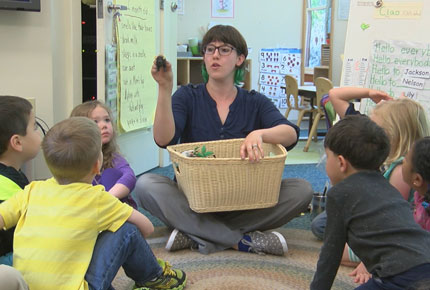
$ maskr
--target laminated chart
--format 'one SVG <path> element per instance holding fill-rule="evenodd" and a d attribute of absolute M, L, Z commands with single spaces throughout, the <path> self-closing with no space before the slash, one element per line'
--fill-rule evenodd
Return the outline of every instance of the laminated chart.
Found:
<path fill-rule="evenodd" d="M 265 49 L 261 49 L 259 58 L 260 66 L 259 84 L 260 92 L 272 100 L 276 107 L 283 109 L 287 108 L 285 90 L 281 87 L 285 87 L 285 83 L 284 76 L 288 74 L 294 76 L 300 84 L 301 53 L 301 50 L 292 48 L 267 48 Z"/>

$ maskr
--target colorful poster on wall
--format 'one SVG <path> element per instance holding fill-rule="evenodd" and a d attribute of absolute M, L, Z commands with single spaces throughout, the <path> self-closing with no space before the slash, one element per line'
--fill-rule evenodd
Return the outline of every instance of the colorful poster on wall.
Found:
<path fill-rule="evenodd" d="M 403 95 L 417 101 L 430 113 L 430 43 L 424 43 L 404 41 L 392 41 L 374 40 L 372 47 L 368 73 L 366 79 L 366 87 L 384 91 L 395 98 Z M 374 105 L 371 101 L 362 102 L 360 110 L 367 114 Z"/>
<path fill-rule="evenodd" d="M 300 82 L 301 54 L 301 50 L 292 48 L 266 48 L 260 50 L 260 55 L 259 59 L 260 63 L 260 74 L 259 78 L 260 92 L 270 98 L 277 107 L 283 109 L 287 107 L 286 103 L 285 86 L 285 75 L 292 75 Z"/>
<path fill-rule="evenodd" d="M 116 30 L 117 38 L 119 85 L 120 97 L 118 101 L 119 123 L 120 129 L 126 132 L 139 129 L 151 127 L 153 123 L 153 118 L 156 105 L 156 84 L 152 79 L 150 71 L 156 51 L 155 40 L 155 6 L 154 1 L 146 0 L 117 0 L 115 4 L 127 6 L 127 10 L 120 11 L 120 21 L 117 21 Z"/>
<path fill-rule="evenodd" d="M 234 18 L 234 0 L 211 0 L 211 17 L 214 18 Z"/>

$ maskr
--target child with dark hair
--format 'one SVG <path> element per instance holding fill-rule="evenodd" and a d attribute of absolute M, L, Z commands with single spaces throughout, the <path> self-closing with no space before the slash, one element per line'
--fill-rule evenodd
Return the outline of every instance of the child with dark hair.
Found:
<path fill-rule="evenodd" d="M 134 289 L 184 289 L 187 277 L 183 271 L 172 269 L 168 262 L 156 258 L 144 237 L 152 233 L 154 229 L 148 218 L 108 193 L 103 186 L 93 186 L 91 183 L 95 175 L 99 173 L 103 159 L 101 150 L 102 144 L 100 130 L 92 120 L 84 117 L 73 117 L 58 123 L 50 129 L 43 140 L 42 147 L 46 162 L 54 177 L 45 181 L 35 181 L 0 205 L 0 228 L 9 228 L 16 226 L 14 237 L 14 266 L 22 275 L 32 290 L 67 289 L 112 289 L 111 283 L 122 265 L 128 277 L 135 281 Z"/>
<path fill-rule="evenodd" d="M 13 96 L 0 96 L 0 203 L 8 199 L 21 190 L 30 182 L 21 170 L 24 163 L 34 158 L 40 150 L 41 138 L 40 134 L 37 130 L 34 111 L 30 102 L 24 98 Z M 14 227 L 6 231 L 0 231 L 0 264 L 12 265 L 12 256 Z"/>
<path fill-rule="evenodd" d="M 390 142 L 384 130 L 366 116 L 356 115 L 345 117 L 329 130 L 325 139 L 324 144 L 327 156 L 326 171 L 333 185 L 327 194 L 326 210 L 327 214 L 327 225 L 324 238 L 324 242 L 320 255 L 315 275 L 311 284 L 311 289 L 330 289 L 341 261 L 346 241 L 350 247 L 361 260 L 372 275 L 371 279 L 355 289 L 404 289 L 429 277 L 430 269 L 430 234 L 422 229 L 413 219 L 408 202 L 403 199 L 401 195 L 378 170 L 387 157 L 390 151 Z"/>
<path fill-rule="evenodd" d="M 414 220 L 424 229 L 430 232 L 430 137 L 426 137 L 417 141 L 416 141 L 412 148 L 408 153 L 403 161 L 403 164 L 402 168 L 404 181 L 417 191 L 414 194 Z"/>

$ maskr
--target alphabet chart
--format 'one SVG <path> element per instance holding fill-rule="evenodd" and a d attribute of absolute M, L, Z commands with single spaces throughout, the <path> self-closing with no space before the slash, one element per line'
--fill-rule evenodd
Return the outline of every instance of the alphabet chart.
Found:
<path fill-rule="evenodd" d="M 259 80 L 260 92 L 272 100 L 276 107 L 283 109 L 287 108 L 286 101 L 285 90 L 280 87 L 285 87 L 285 83 L 284 76 L 288 74 L 294 76 L 300 84 L 301 49 L 283 48 L 266 48 L 260 50 L 260 71 Z"/>

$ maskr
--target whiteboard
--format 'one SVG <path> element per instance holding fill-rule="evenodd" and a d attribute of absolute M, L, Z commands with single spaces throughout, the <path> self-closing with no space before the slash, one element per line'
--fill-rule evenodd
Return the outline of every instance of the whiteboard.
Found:
<path fill-rule="evenodd" d="M 426 31 L 430 24 L 430 1 L 425 0 L 393 1 L 373 1 L 351 0 L 350 12 L 345 45 L 344 59 L 341 79 L 341 86 L 351 86 L 366 87 L 385 91 L 395 98 L 403 94 L 421 103 L 430 114 L 430 39 Z M 363 99 L 360 110 L 364 113 L 368 113 L 374 103 L 368 99 Z M 381 2 L 382 6 L 378 7 Z"/>

